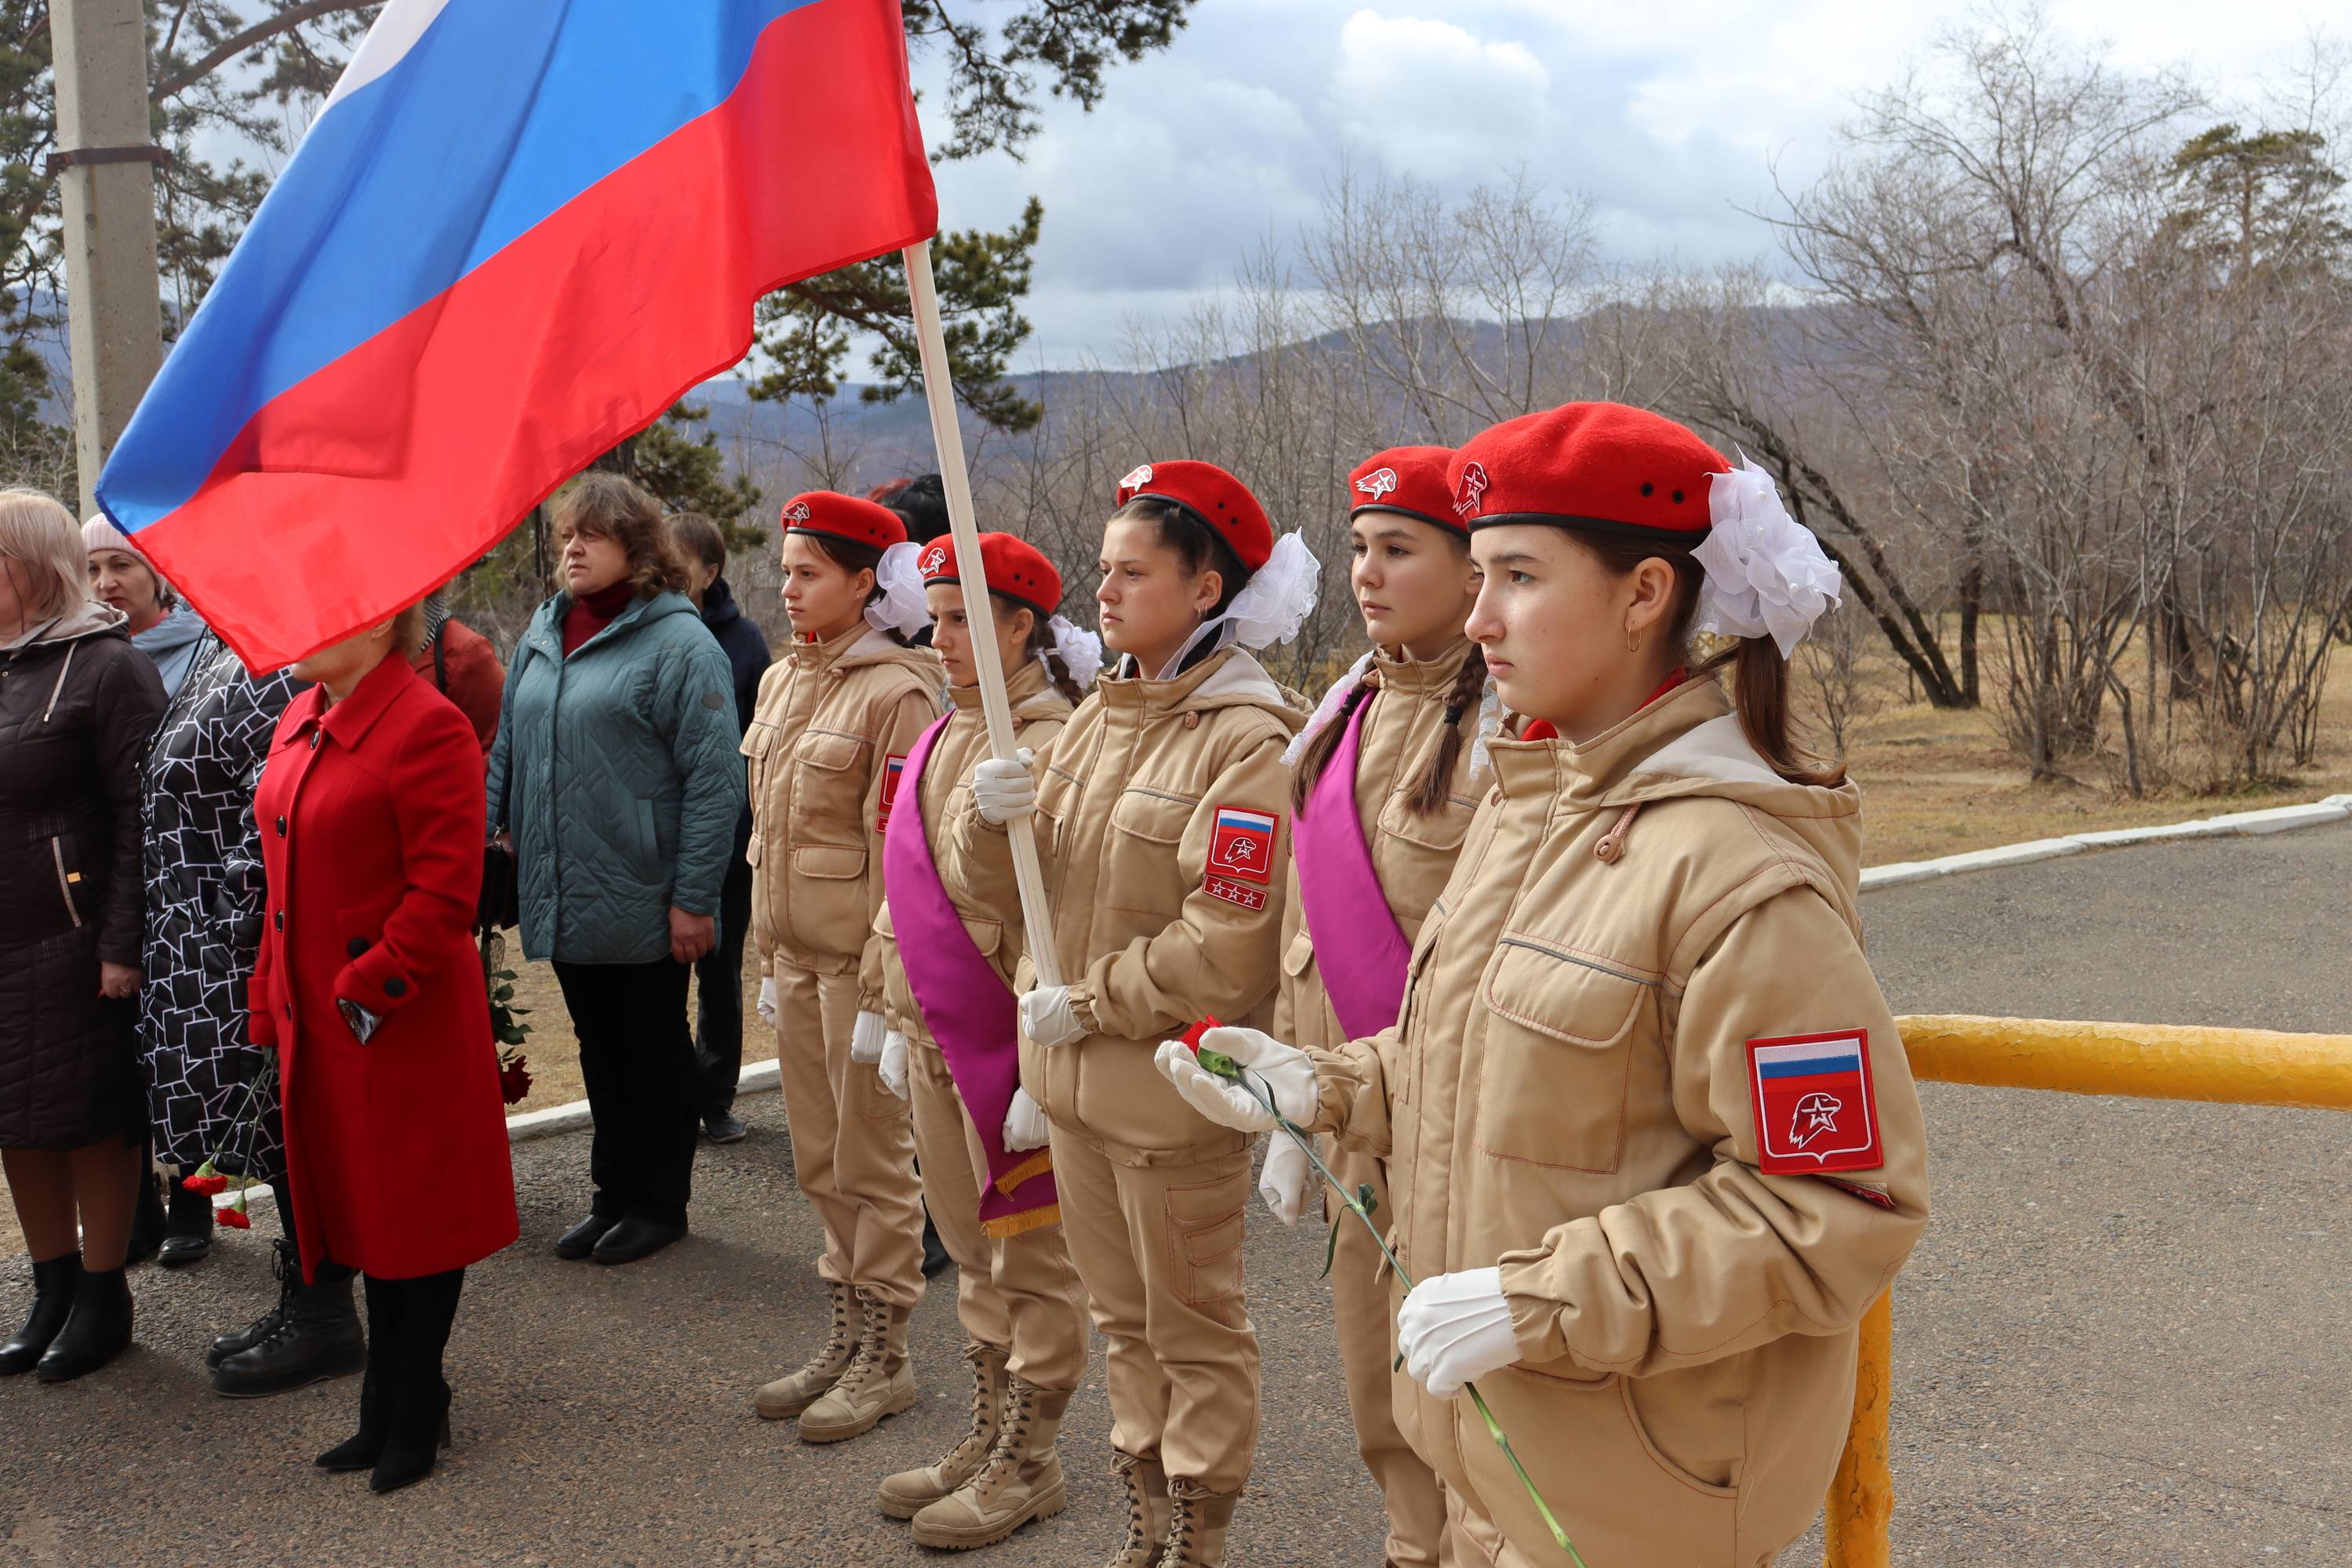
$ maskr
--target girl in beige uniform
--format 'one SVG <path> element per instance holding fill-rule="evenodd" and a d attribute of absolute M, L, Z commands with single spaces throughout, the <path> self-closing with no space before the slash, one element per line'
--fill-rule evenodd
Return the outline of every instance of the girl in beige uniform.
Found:
<path fill-rule="evenodd" d="M 748 856 L 753 868 L 752 940 L 774 983 L 780 1065 L 797 1182 L 819 1217 L 825 1239 L 819 1271 L 831 1298 L 831 1333 L 804 1366 L 761 1388 L 754 1405 L 764 1418 L 799 1417 L 801 1436 L 815 1443 L 851 1439 L 914 1403 L 916 1387 L 907 1352 L 908 1319 L 921 1293 L 922 1212 L 907 1105 L 850 1057 L 861 1037 L 882 1042 L 881 995 L 860 978 L 883 892 L 881 845 L 904 757 L 940 712 L 943 673 L 937 655 L 904 641 L 927 620 L 912 546 L 897 514 L 863 500 L 819 490 L 796 497 L 783 508 L 784 602 L 794 632 L 789 652 L 763 676 L 752 722 L 744 739 L 754 823 Z"/>
<path fill-rule="evenodd" d="M 1757 469 L 1737 468 L 1679 425 L 1618 405 L 1574 405 L 1493 427 L 1456 452 L 1448 474 L 1484 584 L 1469 626 L 1509 707 L 1535 719 L 1522 740 L 1494 742 L 1495 786 L 1412 949 L 1402 1020 L 1376 1036 L 1304 1051 L 1244 1028 L 1209 1035 L 1291 1119 L 1387 1158 L 1398 1258 L 1418 1282 L 1398 1309 L 1400 1428 L 1448 1487 L 1462 1559 L 1511 1565 L 1569 1562 L 1461 1388 L 1473 1379 L 1588 1563 L 1760 1568 L 1805 1531 L 1829 1487 L 1852 1411 L 1857 1321 L 1891 1282 L 1927 1220 L 1922 1122 L 1901 1042 L 1861 949 L 1859 795 L 1839 772 L 1809 763 L 1788 735 L 1786 654 L 1838 591 L 1836 573 Z M 1256 1100 L 1170 1044 L 1160 1063 L 1190 1102 L 1229 1126 L 1270 1126 Z M 1736 638 L 1732 650 L 1685 675 L 1694 629 Z"/>
<path fill-rule="evenodd" d="M 1312 604 L 1315 564 L 1294 534 L 1276 545 L 1262 507 L 1234 477 L 1205 462 L 1148 464 L 1127 476 L 1104 536 L 1098 598 L 1104 640 L 1124 657 L 1034 765 L 991 761 L 975 770 L 969 853 L 1010 875 L 1003 821 L 1034 811 L 1055 929 L 1048 934 L 1068 983 L 1022 995 L 1022 1083 L 1052 1120 L 1051 1144 L 1066 1240 L 1105 1338 L 1118 1469 L 1128 1484 L 1130 1520 L 1113 1568 L 1210 1568 L 1222 1563 L 1233 1507 L 1251 1471 L 1258 1417 L 1258 1349 L 1243 1301 L 1242 1247 L 1251 1139 L 1201 1117 L 1158 1079 L 1152 1045 L 1202 1016 L 1265 1017 L 1275 992 L 1289 834 L 1286 748 L 1302 720 L 1244 648 L 1291 636 Z"/>
<path fill-rule="evenodd" d="M 991 751 L 956 548 L 944 538 L 925 546 L 919 559 L 952 707 L 909 757 L 883 856 L 889 895 L 866 960 L 878 967 L 887 1029 L 878 1065 L 885 1086 L 911 1104 L 925 1198 L 945 1247 L 959 1267 L 958 1309 L 974 1382 L 971 1428 L 941 1458 L 883 1480 L 878 1502 L 885 1514 L 910 1520 L 919 1544 L 956 1550 L 987 1545 L 1064 1508 L 1066 1485 L 1055 1441 L 1065 1409 L 1085 1370 L 1088 1331 L 1083 1291 L 1064 1244 L 1045 1119 L 1035 1101 L 1019 1089 L 1013 968 L 1023 939 L 1018 890 L 1008 875 L 967 879 L 978 868 L 949 852 L 955 823 L 968 808 L 971 771 Z M 1034 548 L 1003 532 L 978 537 L 1014 732 L 1030 748 L 1049 747 L 1100 667 L 1100 643 L 1055 613 L 1063 595 L 1059 572 Z"/>
<path fill-rule="evenodd" d="M 1450 448 L 1412 446 L 1377 453 L 1350 474 L 1351 585 L 1373 649 L 1332 689 L 1295 745 L 1293 858 L 1284 916 L 1284 962 L 1271 1032 L 1297 1045 L 1332 1047 L 1393 1025 L 1403 994 L 1408 945 L 1452 870 L 1486 771 L 1485 743 L 1499 713 L 1480 652 L 1462 635 L 1478 584 L 1445 480 Z M 1390 1406 L 1392 1313 L 1377 1245 L 1360 1224 L 1341 1226 L 1329 1270 L 1339 1347 L 1360 1452 L 1383 1494 L 1390 1523 L 1385 1557 L 1391 1568 L 1433 1568 L 1446 1557 L 1444 1504 L 1435 1475 L 1402 1438 Z M 1285 1224 L 1295 1221 L 1313 1173 L 1295 1143 L 1275 1137 L 1260 1186 Z M 1325 1138 L 1324 1159 L 1350 1192 L 1369 1184 L 1384 1229 L 1391 1201 L 1382 1161 Z"/>

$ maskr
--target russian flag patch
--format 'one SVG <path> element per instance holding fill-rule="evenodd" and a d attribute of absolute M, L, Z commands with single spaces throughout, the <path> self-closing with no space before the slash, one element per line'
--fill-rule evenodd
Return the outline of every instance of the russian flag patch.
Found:
<path fill-rule="evenodd" d="M 882 781 L 875 832 L 887 832 L 907 759 L 905 754 L 891 754 L 887 757 Z"/>
<path fill-rule="evenodd" d="M 1206 869 L 1208 879 L 1233 878 L 1270 885 L 1277 816 L 1244 808 L 1217 807 Z"/>
<path fill-rule="evenodd" d="M 1870 1069 L 1866 1031 L 1749 1040 L 1747 1045 L 1759 1168 L 1767 1173 L 1811 1174 L 1880 1168 L 1884 1160 Z"/>

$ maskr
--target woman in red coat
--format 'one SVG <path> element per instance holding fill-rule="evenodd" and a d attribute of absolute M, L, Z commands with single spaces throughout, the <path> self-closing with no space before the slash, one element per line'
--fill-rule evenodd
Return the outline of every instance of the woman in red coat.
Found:
<path fill-rule="evenodd" d="M 295 673 L 317 683 L 286 708 L 256 794 L 269 910 L 251 992 L 254 1043 L 278 1050 L 289 1184 L 305 1273 L 327 1258 L 364 1273 L 369 1345 L 357 1434 L 317 1460 L 328 1470 L 372 1469 L 371 1488 L 387 1492 L 428 1475 L 446 1435 L 449 1392 L 440 1367 L 466 1267 L 512 1243 L 519 1230 L 496 1059 L 477 955 L 470 939 L 486 840 L 482 759 L 473 730 L 458 710 L 409 668 L 423 618 L 416 609 L 300 660 Z"/>

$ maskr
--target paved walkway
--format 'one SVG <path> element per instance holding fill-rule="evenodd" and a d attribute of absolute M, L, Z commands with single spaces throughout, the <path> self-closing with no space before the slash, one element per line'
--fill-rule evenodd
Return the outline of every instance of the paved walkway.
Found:
<path fill-rule="evenodd" d="M 799 1355 L 819 1326 L 813 1225 L 792 1186 L 776 1096 L 744 1101 L 754 1138 L 701 1160 L 695 1238 L 658 1262 L 619 1270 L 557 1263 L 544 1249 L 577 1208 L 585 1142 L 564 1137 L 517 1150 L 525 1242 L 476 1272 L 452 1352 L 457 1443 L 442 1478 L 389 1500 L 310 1469 L 309 1458 L 344 1435 L 356 1386 L 349 1381 L 250 1405 L 211 1398 L 198 1368 L 205 1336 L 257 1310 L 268 1292 L 261 1228 L 184 1274 L 140 1273 L 141 1342 L 124 1363 L 75 1386 L 0 1384 L 0 1564 L 898 1564 L 925 1557 L 869 1504 L 877 1474 L 935 1455 L 961 1424 L 950 1292 L 935 1289 L 916 1318 L 929 1394 L 917 1410 L 845 1447 L 807 1447 L 749 1414 L 751 1386 Z M 2338 1115 L 2140 1103 L 1929 1086 L 1938 1218 L 1898 1291 L 1896 1561 L 1941 1568 L 2111 1568 L 2189 1563 L 2337 1563 L 2352 1527 L 2352 1363 L 2335 1306 L 2352 1270 L 2352 1122 Z M 2352 975 L 2340 899 L 2352 879 L 2352 828 L 2128 850 L 1884 891 L 1864 900 L 1875 957 L 1896 1008 L 2352 1030 Z M 1316 1272 L 1321 1242 L 1254 1220 L 1248 1255 L 1254 1313 L 1266 1344 L 1267 1438 L 1235 1531 L 1237 1564 L 1378 1564 L 1378 1497 L 1355 1467 Z M 1098 1364 L 1070 1415 L 1071 1510 L 988 1555 L 992 1564 L 1091 1564 L 1108 1553 L 1116 1510 Z M 17 1313 L 29 1279 L 21 1258 L 0 1266 L 0 1312 Z"/>

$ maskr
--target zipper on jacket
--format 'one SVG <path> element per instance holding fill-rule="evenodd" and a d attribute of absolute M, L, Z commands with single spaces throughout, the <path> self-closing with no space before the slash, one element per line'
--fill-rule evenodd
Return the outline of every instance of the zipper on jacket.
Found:
<path fill-rule="evenodd" d="M 51 841 L 53 858 L 57 873 L 58 885 L 74 929 L 79 929 L 84 923 L 74 902 L 71 883 L 63 860 L 61 838 L 53 835 Z"/>

